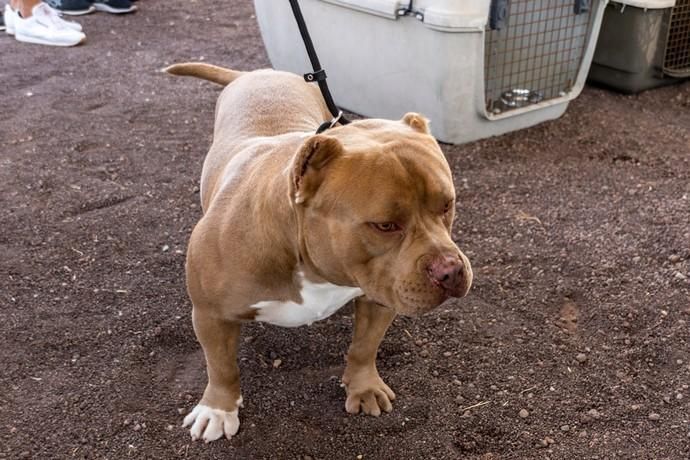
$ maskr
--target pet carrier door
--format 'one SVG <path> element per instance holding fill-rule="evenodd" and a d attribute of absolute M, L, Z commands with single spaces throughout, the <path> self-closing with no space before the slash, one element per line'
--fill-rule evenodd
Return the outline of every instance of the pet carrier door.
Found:
<path fill-rule="evenodd" d="M 593 15 L 589 0 L 492 0 L 490 18 L 485 37 L 485 101 L 487 113 L 495 115 L 568 95 L 575 84 L 588 43 L 588 39 Z"/>
<path fill-rule="evenodd" d="M 676 6 L 672 8 L 671 13 L 668 36 L 666 45 L 663 70 L 669 76 L 682 78 L 686 77 L 690 77 L 690 0 L 676 0 Z"/>

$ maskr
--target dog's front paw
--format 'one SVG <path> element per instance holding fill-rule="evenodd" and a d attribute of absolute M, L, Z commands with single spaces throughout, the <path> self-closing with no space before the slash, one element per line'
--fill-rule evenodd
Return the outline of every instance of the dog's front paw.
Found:
<path fill-rule="evenodd" d="M 357 414 L 360 410 L 366 414 L 378 417 L 382 411 L 389 412 L 393 409 L 392 402 L 395 398 L 395 394 L 383 381 L 377 373 L 372 374 L 366 373 L 343 378 L 347 393 L 347 397 L 345 406 L 348 413 Z"/>
<path fill-rule="evenodd" d="M 226 411 L 219 409 L 215 409 L 199 403 L 185 418 L 183 422 L 183 428 L 191 425 L 190 432 L 192 440 L 202 439 L 207 443 L 218 439 L 225 435 L 228 440 L 238 432 L 240 424 L 238 414 L 238 410 L 241 403 L 241 397 L 238 403 L 238 408 L 232 411 Z"/>

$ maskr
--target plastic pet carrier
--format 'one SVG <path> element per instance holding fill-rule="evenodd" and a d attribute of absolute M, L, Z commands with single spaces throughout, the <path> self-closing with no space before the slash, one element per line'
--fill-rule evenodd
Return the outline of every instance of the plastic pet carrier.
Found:
<path fill-rule="evenodd" d="M 690 76 L 690 0 L 619 0 L 609 4 L 606 10 L 590 73 L 590 80 L 622 91 L 632 93 L 675 82 Z"/>
<path fill-rule="evenodd" d="M 365 116 L 396 119 L 409 111 L 417 111 L 430 118 L 433 134 L 443 142 L 460 143 L 524 128 L 562 115 L 570 101 L 579 94 L 585 83 L 607 0 L 301 0 L 300 5 L 321 63 L 328 74 L 328 81 L 336 103 L 342 107 Z M 301 74 L 312 71 L 288 0 L 255 0 L 256 14 L 269 57 L 275 68 Z"/>

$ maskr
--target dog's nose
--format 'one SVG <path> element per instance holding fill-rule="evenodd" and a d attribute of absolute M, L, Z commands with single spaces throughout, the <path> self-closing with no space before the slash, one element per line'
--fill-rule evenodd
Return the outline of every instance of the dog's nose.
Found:
<path fill-rule="evenodd" d="M 445 289 L 451 295 L 458 295 L 463 285 L 464 265 L 462 260 L 457 256 L 445 255 L 432 261 L 427 268 L 427 272 L 429 277 L 433 283 Z"/>

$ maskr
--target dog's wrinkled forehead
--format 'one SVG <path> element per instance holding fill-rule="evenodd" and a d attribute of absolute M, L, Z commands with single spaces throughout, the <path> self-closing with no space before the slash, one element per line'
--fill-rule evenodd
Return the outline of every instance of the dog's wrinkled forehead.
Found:
<path fill-rule="evenodd" d="M 369 135 L 363 136 L 347 136 L 342 139 L 345 153 L 339 160 L 325 186 L 332 191 L 326 195 L 334 197 L 348 197 L 348 201 L 368 204 L 366 209 L 383 208 L 390 213 L 416 206 L 429 209 L 441 208 L 455 196 L 450 168 L 434 139 L 429 136 L 410 132 L 399 135 L 391 135 L 384 138 Z"/>

